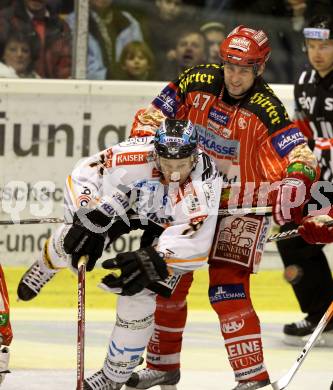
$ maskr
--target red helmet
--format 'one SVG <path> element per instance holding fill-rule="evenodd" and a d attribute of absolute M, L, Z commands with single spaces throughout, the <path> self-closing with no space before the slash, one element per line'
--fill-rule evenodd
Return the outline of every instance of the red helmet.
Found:
<path fill-rule="evenodd" d="M 270 49 L 268 38 L 265 32 L 261 30 L 256 30 L 240 25 L 234 29 L 220 45 L 220 55 L 223 61 L 243 66 L 260 65 L 265 63 L 268 59 L 270 55 L 271 47 Z"/>

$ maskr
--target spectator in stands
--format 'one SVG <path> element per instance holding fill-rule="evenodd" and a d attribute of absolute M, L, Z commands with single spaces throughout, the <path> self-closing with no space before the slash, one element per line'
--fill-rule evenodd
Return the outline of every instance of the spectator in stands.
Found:
<path fill-rule="evenodd" d="M 50 12 L 46 7 L 47 0 L 16 0 L 13 5 L 0 11 L 0 43 L 4 43 L 7 39 L 9 33 L 12 28 L 18 31 L 27 31 L 37 37 L 39 42 L 39 49 L 38 56 L 35 67 L 36 72 L 43 78 L 69 78 L 71 73 L 71 45 L 70 30 L 66 22 L 61 19 L 57 15 Z"/>
<path fill-rule="evenodd" d="M 156 0 L 155 3 L 158 10 L 159 17 L 163 20 L 166 21 L 173 21 L 183 13 L 184 2 L 181 0 Z"/>
<path fill-rule="evenodd" d="M 142 42 L 135 41 L 127 44 L 124 48 L 121 55 L 120 60 L 121 71 L 120 78 L 126 80 L 154 80 L 153 72 L 154 74 L 154 56 L 152 52 L 146 43 Z"/>
<path fill-rule="evenodd" d="M 99 43 L 93 35 L 89 33 L 88 38 L 87 59 L 87 63 L 86 78 L 89 80 L 105 80 L 106 78 L 107 70 L 104 64 L 101 48 Z M 73 12 L 67 16 L 66 20 L 70 27 L 72 35 L 72 41 L 74 36 L 75 30 L 74 32 L 75 26 L 75 13 Z"/>
<path fill-rule="evenodd" d="M 313 15 L 327 15 L 332 14 L 332 8 L 333 4 L 332 0 L 318 0 L 314 1 L 308 0 L 285 0 L 286 15 L 291 18 L 292 29 L 295 31 L 302 32 L 303 27 L 306 25 L 308 20 L 312 18 Z"/>
<path fill-rule="evenodd" d="M 200 31 L 204 34 L 207 42 L 208 48 L 208 62 L 213 63 L 220 64 L 221 62 L 219 51 L 220 46 L 221 42 L 225 39 L 226 34 L 225 33 L 225 27 L 222 23 L 214 21 L 204 23 L 200 28 Z"/>
<path fill-rule="evenodd" d="M 107 77 L 107 70 L 104 64 L 101 48 L 99 43 L 95 37 L 91 34 L 89 34 L 88 37 L 87 68 L 86 77 L 89 80 L 105 80 Z M 71 29 L 72 35 L 72 39 L 74 35 L 75 21 L 75 15 L 73 11 L 67 18 L 67 22 Z"/>
<path fill-rule="evenodd" d="M 249 25 L 253 28 L 262 29 L 268 33 L 273 51 L 273 55 L 271 59 L 267 64 L 265 72 L 265 80 L 270 83 L 293 83 L 298 76 L 306 60 L 306 56 L 299 52 L 298 48 L 303 39 L 301 32 L 305 21 L 310 19 L 313 14 L 322 15 L 332 14 L 332 0 L 283 0 L 248 0 L 245 2 L 242 0 L 206 0 L 204 13 L 206 18 L 221 18 L 228 28 L 233 28 L 234 25 L 241 24 Z"/>
<path fill-rule="evenodd" d="M 293 30 L 297 31 L 301 31 L 304 25 L 305 21 L 305 12 L 307 7 L 306 2 L 307 1 L 301 0 L 286 0 L 287 5 L 290 9 L 291 13 L 291 18 L 292 26 Z"/>
<path fill-rule="evenodd" d="M 119 63 L 121 54 L 124 47 L 127 43 L 134 41 L 142 41 L 143 37 L 140 25 L 136 19 L 128 12 L 122 10 L 112 4 L 114 0 L 90 0 L 89 27 L 89 33 L 95 41 L 89 40 L 88 45 L 90 46 L 93 41 L 97 42 L 100 48 L 102 54 L 103 64 L 106 69 L 106 79 L 115 79 L 119 70 Z M 68 21 L 72 29 L 75 27 L 75 16 L 73 12 L 69 17 Z M 88 64 L 94 61 L 94 58 L 88 58 Z M 91 46 L 88 51 L 92 52 Z M 88 77 L 90 72 L 88 68 Z"/>
<path fill-rule="evenodd" d="M 188 10 L 183 0 L 155 0 L 153 5 L 146 7 L 147 29 L 147 35 L 146 39 L 154 54 L 156 62 L 157 76 L 162 80 L 166 80 L 166 76 L 162 76 L 165 70 L 165 63 L 169 64 L 170 60 L 174 60 L 175 56 L 175 43 L 176 43 L 180 33 L 189 25 L 189 19 Z M 193 20 L 191 20 L 191 25 L 193 25 Z"/>
<path fill-rule="evenodd" d="M 34 65 L 38 55 L 38 51 L 36 39 L 35 37 L 28 34 L 23 31 L 13 31 L 8 36 L 8 38 L 4 45 L 0 45 L 0 77 L 41 78 L 34 70 Z"/>
<path fill-rule="evenodd" d="M 90 34 L 88 36 L 88 42 L 87 65 L 87 80 L 105 80 L 107 77 L 107 70 L 104 64 L 101 48 L 98 41 Z"/>
<path fill-rule="evenodd" d="M 171 80 L 187 69 L 207 62 L 207 45 L 205 37 L 200 31 L 190 29 L 180 34 L 175 46 L 174 57 L 171 61 L 166 62 L 159 76 L 159 80 Z"/>

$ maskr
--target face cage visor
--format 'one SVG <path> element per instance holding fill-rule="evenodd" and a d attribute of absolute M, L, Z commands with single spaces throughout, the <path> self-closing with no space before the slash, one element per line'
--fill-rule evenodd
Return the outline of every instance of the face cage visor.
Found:
<path fill-rule="evenodd" d="M 163 145 L 157 142 L 154 143 L 155 149 L 155 153 L 160 157 L 161 157 L 169 159 L 181 159 L 189 157 L 198 153 L 197 150 L 197 146 L 193 144 L 184 145 L 178 146 L 180 145 L 174 145 L 170 144 L 170 145 L 163 144 Z"/>

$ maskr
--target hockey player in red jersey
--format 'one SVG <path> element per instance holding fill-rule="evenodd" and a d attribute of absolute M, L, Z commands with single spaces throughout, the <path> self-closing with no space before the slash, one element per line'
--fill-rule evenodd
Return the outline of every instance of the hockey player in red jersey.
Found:
<path fill-rule="evenodd" d="M 5 374 L 9 372 L 8 368 L 9 360 L 9 350 L 8 346 L 10 345 L 13 336 L 9 316 L 9 301 L 5 278 L 3 270 L 0 264 L 0 387 L 5 377 Z"/>
<path fill-rule="evenodd" d="M 200 147 L 215 160 L 224 181 L 220 207 L 261 204 L 263 194 L 267 195 L 267 185 L 276 188 L 272 201 L 274 218 L 280 224 L 293 220 L 301 221 L 303 205 L 309 198 L 310 188 L 318 175 L 316 159 L 308 147 L 300 130 L 290 121 L 283 105 L 261 77 L 270 54 L 268 38 L 264 32 L 240 26 L 231 32 L 221 45 L 220 52 L 222 60 L 222 66 L 210 64 L 195 67 L 186 71 L 176 80 L 166 86 L 147 109 L 138 111 L 133 125 L 132 136 L 153 134 L 162 117 L 189 118 L 198 126 Z M 241 217 L 232 216 L 219 219 L 210 256 L 210 276 L 209 299 L 218 316 L 230 364 L 234 372 L 237 390 L 258 389 L 269 383 L 269 376 L 265 368 L 259 320 L 252 305 L 250 294 L 250 275 L 258 269 L 269 225 L 267 217 L 255 215 Z M 155 316 L 155 333 L 148 346 L 146 369 L 134 373 L 128 382 L 128 386 L 139 389 L 146 389 L 156 385 L 175 385 L 180 379 L 180 357 L 182 334 L 186 319 L 186 296 L 192 281 L 192 276 L 188 273 L 178 285 L 176 291 L 169 300 L 158 298 Z"/>

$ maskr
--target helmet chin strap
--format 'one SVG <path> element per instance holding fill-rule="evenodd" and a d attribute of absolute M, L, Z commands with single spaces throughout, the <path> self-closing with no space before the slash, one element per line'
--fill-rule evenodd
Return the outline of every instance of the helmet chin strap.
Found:
<path fill-rule="evenodd" d="M 156 166 L 160 173 L 161 172 L 162 174 L 160 162 L 160 158 L 156 152 L 155 150 L 153 153 L 153 155 Z"/>
<path fill-rule="evenodd" d="M 198 161 L 198 152 L 195 153 L 191 155 L 191 159 L 193 163 L 193 166 L 197 166 L 196 165 Z"/>

